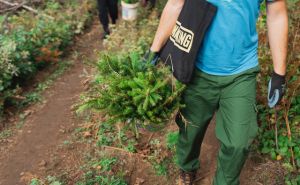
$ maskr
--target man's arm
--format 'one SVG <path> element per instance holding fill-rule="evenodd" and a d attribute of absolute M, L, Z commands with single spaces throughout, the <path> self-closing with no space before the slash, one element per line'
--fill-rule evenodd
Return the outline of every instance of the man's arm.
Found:
<path fill-rule="evenodd" d="M 268 32 L 269 42 L 271 50 L 274 68 L 274 72 L 280 75 L 285 75 L 286 71 L 287 46 L 288 40 L 288 18 L 286 4 L 285 0 L 274 0 L 276 1 L 267 3 L 267 22 Z"/>
<path fill-rule="evenodd" d="M 163 46 L 171 34 L 172 32 L 172 30 L 176 23 L 176 21 L 180 13 L 182 8 L 185 1 L 186 0 L 168 0 L 168 1 L 163 11 L 158 28 L 154 38 L 154 40 L 150 49 L 151 51 L 156 52 L 160 51 L 160 50 Z"/>
<path fill-rule="evenodd" d="M 268 91 L 268 104 L 271 109 L 278 104 L 279 104 L 284 94 L 285 90 L 285 80 L 286 66 L 288 34 L 288 18 L 286 4 L 285 0 L 268 0 L 267 7 L 267 18 L 268 34 L 269 40 L 272 56 L 273 61 L 274 71 L 271 78 L 269 82 Z"/>

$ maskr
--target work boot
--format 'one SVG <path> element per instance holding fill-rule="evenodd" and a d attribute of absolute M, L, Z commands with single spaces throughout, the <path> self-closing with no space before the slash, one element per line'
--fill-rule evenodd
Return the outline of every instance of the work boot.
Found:
<path fill-rule="evenodd" d="M 102 39 L 106 39 L 109 34 L 110 36 L 110 31 L 108 27 L 104 27 L 103 30 L 104 30 L 103 34 Z"/>
<path fill-rule="evenodd" d="M 194 185 L 194 182 L 196 178 L 196 170 L 191 172 L 187 172 L 182 170 L 180 170 L 179 181 L 178 185 Z"/>

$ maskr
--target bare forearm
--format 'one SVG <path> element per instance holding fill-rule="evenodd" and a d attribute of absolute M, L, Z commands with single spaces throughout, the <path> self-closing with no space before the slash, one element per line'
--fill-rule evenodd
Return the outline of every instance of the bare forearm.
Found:
<path fill-rule="evenodd" d="M 154 38 L 154 40 L 151 47 L 151 51 L 157 52 L 158 51 L 161 49 L 171 34 L 172 32 L 172 30 L 176 23 L 176 21 L 181 11 L 182 7 L 184 3 L 184 0 L 169 0 L 166 5 L 163 11 L 158 28 Z"/>
<path fill-rule="evenodd" d="M 285 75 L 286 71 L 287 46 L 288 40 L 288 18 L 285 0 L 279 0 L 273 3 L 268 3 L 267 8 L 267 20 L 268 32 L 269 42 L 271 50 L 274 68 L 274 70 L 277 74 L 284 75 Z"/>

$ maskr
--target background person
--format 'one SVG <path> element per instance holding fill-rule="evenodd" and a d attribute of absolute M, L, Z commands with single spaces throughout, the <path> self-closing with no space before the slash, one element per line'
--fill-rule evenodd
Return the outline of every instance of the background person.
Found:
<path fill-rule="evenodd" d="M 99 19 L 104 31 L 103 38 L 110 34 L 109 25 L 109 15 L 113 24 L 116 24 L 116 20 L 118 19 L 118 0 L 97 0 Z"/>

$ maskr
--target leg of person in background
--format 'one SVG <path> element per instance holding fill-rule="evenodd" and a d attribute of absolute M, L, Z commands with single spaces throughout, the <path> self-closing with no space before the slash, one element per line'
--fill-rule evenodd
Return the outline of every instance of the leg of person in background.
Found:
<path fill-rule="evenodd" d="M 110 34 L 109 27 L 108 9 L 108 2 L 112 0 L 97 0 L 98 7 L 99 19 L 101 24 L 102 24 L 104 32 L 103 37 L 104 38 L 108 35 Z"/>
<path fill-rule="evenodd" d="M 156 3 L 156 0 L 142 0 L 142 6 L 144 7 L 148 6 L 150 10 L 154 8 Z M 150 6 L 149 4 L 150 2 Z"/>
<path fill-rule="evenodd" d="M 155 7 L 156 1 L 157 0 L 148 0 L 150 3 L 150 9 L 153 9 Z"/>
<path fill-rule="evenodd" d="M 112 24 L 116 24 L 116 20 L 118 19 L 118 0 L 108 0 L 108 8 L 111 19 L 112 20 Z"/>

